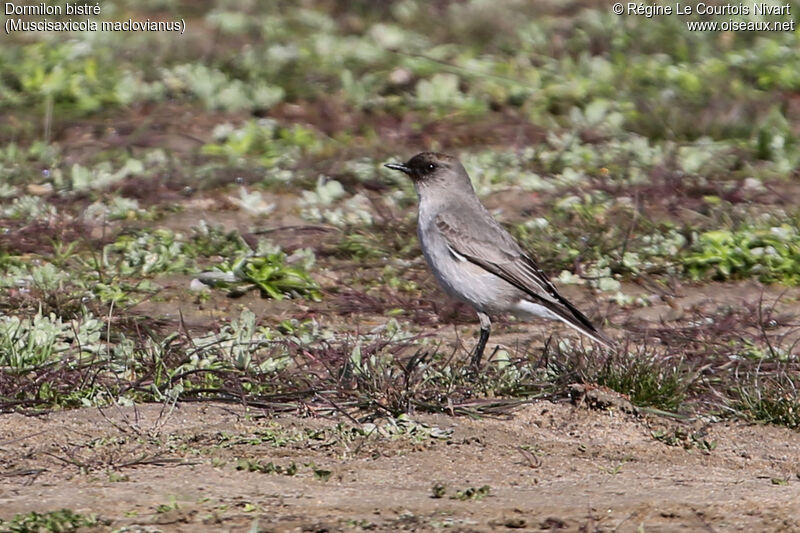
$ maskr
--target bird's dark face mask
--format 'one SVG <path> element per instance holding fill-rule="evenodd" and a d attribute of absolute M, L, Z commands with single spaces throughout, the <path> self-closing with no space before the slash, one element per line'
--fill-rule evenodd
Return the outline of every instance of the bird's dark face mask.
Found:
<path fill-rule="evenodd" d="M 423 182 L 432 181 L 438 173 L 449 168 L 449 165 L 442 155 L 430 152 L 425 152 L 415 156 L 404 164 L 396 164 L 392 163 L 384 165 L 388 168 L 401 171 L 407 175 L 415 182 Z"/>

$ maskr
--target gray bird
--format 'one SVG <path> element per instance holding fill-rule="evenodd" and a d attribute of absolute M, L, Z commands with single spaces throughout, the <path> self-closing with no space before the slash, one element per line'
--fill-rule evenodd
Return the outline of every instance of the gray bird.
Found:
<path fill-rule="evenodd" d="M 596 328 L 583 313 L 562 296 L 530 255 L 523 250 L 480 202 L 475 193 L 469 177 L 461 163 L 454 157 L 442 153 L 422 152 L 403 164 L 385 164 L 388 168 L 401 171 L 409 176 L 413 182 L 419 198 L 418 219 L 418 235 L 423 253 L 438 282 L 449 295 L 470 305 L 477 312 L 481 327 L 480 339 L 473 353 L 472 364 L 478 367 L 490 334 L 491 326 L 490 315 L 507 312 L 524 317 L 540 317 L 563 322 L 597 342 L 609 347 L 614 344 L 604 333 Z"/>

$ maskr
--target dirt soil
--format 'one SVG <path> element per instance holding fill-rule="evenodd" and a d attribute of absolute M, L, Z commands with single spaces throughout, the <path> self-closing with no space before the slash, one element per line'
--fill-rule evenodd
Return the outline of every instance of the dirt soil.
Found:
<path fill-rule="evenodd" d="M 43 512 L 66 508 L 85 514 L 95 513 L 105 522 L 96 530 L 153 531 L 430 531 L 445 528 L 451 531 L 800 531 L 800 450 L 797 431 L 738 423 L 691 424 L 654 416 L 629 413 L 620 408 L 593 410 L 585 400 L 574 404 L 542 401 L 522 406 L 506 418 L 475 419 L 437 415 L 412 416 L 422 429 L 413 434 L 392 435 L 384 431 L 351 432 L 353 421 L 318 417 L 266 416 L 262 412 L 224 404 L 180 404 L 171 412 L 156 404 L 135 408 L 81 409 L 30 417 L 19 413 L 0 415 L 0 518 L 9 519 L 16 513 Z M 293 475 L 236 469 L 244 463 L 298 468 Z M 457 499 L 458 492 L 489 486 L 489 494 L 479 499 Z M 436 484 L 441 486 L 441 498 L 433 497 Z"/>

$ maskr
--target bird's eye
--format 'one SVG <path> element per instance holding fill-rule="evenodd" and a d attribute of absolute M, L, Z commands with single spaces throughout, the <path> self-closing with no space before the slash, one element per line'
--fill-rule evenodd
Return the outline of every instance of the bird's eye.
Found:
<path fill-rule="evenodd" d="M 430 163 L 426 166 L 426 170 L 429 172 L 431 172 L 435 170 L 436 169 L 436 165 L 434 163 Z"/>

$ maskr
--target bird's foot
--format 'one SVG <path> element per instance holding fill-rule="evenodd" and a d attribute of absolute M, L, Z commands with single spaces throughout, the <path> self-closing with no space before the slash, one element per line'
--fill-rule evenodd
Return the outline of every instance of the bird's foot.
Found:
<path fill-rule="evenodd" d="M 473 353 L 470 365 L 473 369 L 479 370 L 483 352 L 478 354 L 476 349 Z M 491 361 L 500 349 L 500 345 L 496 345 L 487 359 L 487 361 Z"/>

